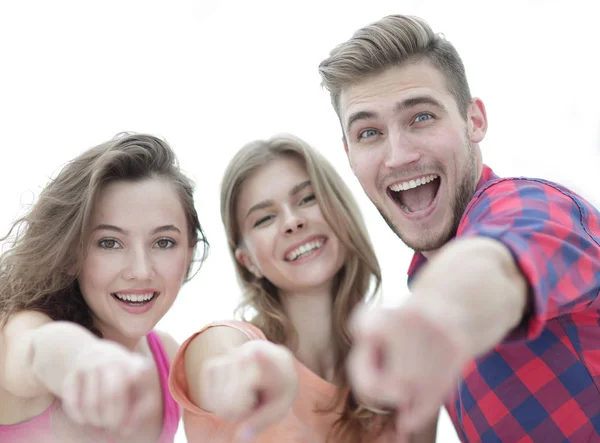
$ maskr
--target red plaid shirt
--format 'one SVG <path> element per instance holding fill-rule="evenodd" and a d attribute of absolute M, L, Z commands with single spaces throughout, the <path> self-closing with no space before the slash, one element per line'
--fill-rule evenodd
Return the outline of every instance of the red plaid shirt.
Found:
<path fill-rule="evenodd" d="M 598 296 L 600 289 L 600 212 L 578 195 L 562 186 L 544 180 L 524 178 L 499 178 L 485 165 L 476 192 L 460 222 L 457 237 L 483 236 L 498 240 L 510 250 L 530 286 L 530 313 L 523 320 L 523 324 L 490 352 L 467 365 L 462 374 L 458 388 L 446 406 L 459 436 L 463 442 L 508 443 L 600 442 L 600 316 Z M 426 260 L 421 254 L 416 253 L 409 269 L 409 282 Z"/>

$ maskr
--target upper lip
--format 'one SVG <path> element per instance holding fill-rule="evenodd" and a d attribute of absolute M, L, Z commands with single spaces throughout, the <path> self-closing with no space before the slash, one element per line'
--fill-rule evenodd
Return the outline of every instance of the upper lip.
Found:
<path fill-rule="evenodd" d="M 161 292 L 157 289 L 153 288 L 140 288 L 138 289 L 126 289 L 122 290 L 114 291 L 114 293 L 122 294 L 137 295 L 153 293 Z"/>
<path fill-rule="evenodd" d="M 314 240 L 322 238 L 327 240 L 327 236 L 326 236 L 322 234 L 318 234 L 307 237 L 301 241 L 295 243 L 289 247 L 284 251 L 284 259 L 294 250 L 299 247 Z"/>

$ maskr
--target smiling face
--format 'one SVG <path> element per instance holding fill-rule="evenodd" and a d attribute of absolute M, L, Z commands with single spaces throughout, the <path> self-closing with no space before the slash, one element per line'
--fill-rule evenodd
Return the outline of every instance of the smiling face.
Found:
<path fill-rule="evenodd" d="M 176 193 L 167 182 L 157 179 L 149 179 L 140 181 L 115 181 L 102 188 L 95 203 L 91 221 L 91 232 L 78 281 L 83 297 L 92 311 L 95 326 L 107 337 L 118 341 L 137 340 L 146 335 L 166 313 L 175 300 L 186 275 L 193 251 L 189 244 L 187 224 L 183 208 Z"/>
<path fill-rule="evenodd" d="M 324 218 L 312 188 L 310 179 L 301 161 L 294 156 L 280 156 L 260 168 L 244 182 L 237 203 L 236 219 L 240 230 L 241 244 L 236 251 L 236 259 L 258 278 L 265 277 L 283 292 L 305 292 L 331 285 L 332 280 L 343 264 L 345 256 L 342 245 Z"/>
<path fill-rule="evenodd" d="M 340 115 L 347 143 L 346 148 L 350 164 L 364 190 L 393 230 L 411 248 L 418 251 L 433 251 L 439 248 L 454 235 L 464 211 L 474 192 L 481 170 L 481 155 L 477 143 L 483 139 L 487 125 L 483 103 L 477 99 L 471 100 L 466 121 L 462 116 L 441 72 L 425 61 L 387 69 L 343 90 L 340 99 Z"/>

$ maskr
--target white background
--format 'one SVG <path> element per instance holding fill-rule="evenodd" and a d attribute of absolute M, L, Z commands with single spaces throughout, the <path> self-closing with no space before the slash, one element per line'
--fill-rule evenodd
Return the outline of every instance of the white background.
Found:
<path fill-rule="evenodd" d="M 196 203 L 200 218 L 211 244 L 210 257 L 196 278 L 184 287 L 177 302 L 159 326 L 181 340 L 209 321 L 230 317 L 240 295 L 226 247 L 218 207 L 220 177 L 227 163 L 240 146 L 255 138 L 266 138 L 278 132 L 291 132 L 307 140 L 333 162 L 354 191 L 365 216 L 383 271 L 383 301 L 397 302 L 406 295 L 405 272 L 412 254 L 391 232 L 363 194 L 346 161 L 340 140 L 340 130 L 326 92 L 320 88 L 317 65 L 335 45 L 347 39 L 358 28 L 393 12 L 420 15 L 455 44 L 463 58 L 473 94 L 482 98 L 488 107 L 489 131 L 482 145 L 484 159 L 498 174 L 539 176 L 564 183 L 600 204 L 600 188 L 596 183 L 600 149 L 600 70 L 597 64 L 599 39 L 593 1 L 376 1 L 272 1 L 262 0 L 200 1 L 182 0 L 160 1 L 26 1 L 0 0 L 0 141 L 2 172 L 0 176 L 0 228 L 4 233 L 13 219 L 37 196 L 42 186 L 72 157 L 122 131 L 150 132 L 165 137 L 176 150 L 182 165 L 197 183 Z M 443 414 L 437 441 L 447 443 L 458 441 L 447 417 Z M 177 442 L 186 441 L 181 428 Z"/>

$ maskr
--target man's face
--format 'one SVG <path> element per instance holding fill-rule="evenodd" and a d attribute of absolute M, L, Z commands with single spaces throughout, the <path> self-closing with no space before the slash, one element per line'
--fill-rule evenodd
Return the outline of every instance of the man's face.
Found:
<path fill-rule="evenodd" d="M 340 96 L 339 113 L 347 143 L 346 148 L 351 167 L 365 191 L 390 226 L 407 245 L 416 251 L 433 251 L 439 248 L 454 235 L 463 213 L 474 192 L 481 171 L 481 156 L 477 143 L 483 139 L 487 125 L 483 103 L 477 99 L 471 100 L 466 121 L 461 115 L 454 98 L 448 90 L 443 73 L 425 61 L 387 69 L 343 90 Z"/>

